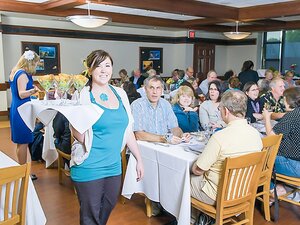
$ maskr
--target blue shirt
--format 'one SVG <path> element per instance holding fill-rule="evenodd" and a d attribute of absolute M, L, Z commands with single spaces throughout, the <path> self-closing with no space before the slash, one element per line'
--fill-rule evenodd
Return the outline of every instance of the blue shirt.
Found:
<path fill-rule="evenodd" d="M 180 127 L 184 133 L 189 132 L 197 132 L 199 129 L 199 117 L 197 113 L 193 111 L 185 112 L 183 110 L 178 103 L 177 103 L 173 105 L 173 110 L 176 116 Z"/>
<path fill-rule="evenodd" d="M 103 109 L 104 111 L 102 115 L 96 123 L 92 126 L 93 132 L 93 140 L 92 145 L 89 156 L 83 163 L 79 165 L 75 165 L 71 167 L 71 176 L 73 181 L 80 182 L 85 182 L 99 179 L 107 177 L 116 176 L 121 174 L 121 162 L 120 151 L 122 144 L 124 133 L 129 122 L 127 114 L 125 109 L 120 98 L 117 94 L 113 88 L 112 89 L 119 100 L 119 107 L 116 109 L 110 109 L 100 105 L 96 103 L 91 92 L 90 95 L 92 103 L 97 105 Z"/>
<path fill-rule="evenodd" d="M 142 131 L 154 134 L 161 135 L 168 133 L 168 131 L 178 126 L 177 119 L 173 111 L 170 103 L 164 99 L 160 98 L 155 109 L 152 105 L 146 96 L 145 98 L 140 98 L 131 103 L 132 112 L 134 119 L 134 126 L 133 131 Z"/>

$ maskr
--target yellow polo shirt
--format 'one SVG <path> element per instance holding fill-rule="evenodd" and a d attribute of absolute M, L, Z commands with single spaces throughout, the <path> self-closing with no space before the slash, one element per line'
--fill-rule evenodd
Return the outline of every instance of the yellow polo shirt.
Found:
<path fill-rule="evenodd" d="M 260 135 L 258 131 L 250 125 L 248 125 L 246 119 L 239 119 L 231 122 L 227 125 L 227 127 L 213 134 L 204 150 L 197 160 L 196 163 L 199 168 L 205 171 L 204 176 L 205 183 L 202 189 L 211 199 L 216 200 L 217 190 L 218 185 L 221 175 L 223 163 L 226 157 L 235 157 L 253 152 L 257 152 L 262 150 L 262 143 Z"/>

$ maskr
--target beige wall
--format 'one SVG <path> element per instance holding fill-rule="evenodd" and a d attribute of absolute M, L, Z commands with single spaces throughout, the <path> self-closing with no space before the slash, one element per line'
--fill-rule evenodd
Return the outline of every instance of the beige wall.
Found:
<path fill-rule="evenodd" d="M 215 57 L 215 68 L 218 74 L 223 76 L 225 72 L 231 69 L 238 74 L 241 70 L 243 62 L 247 60 L 252 60 L 254 63 L 254 69 L 259 69 L 261 65 L 260 64 L 260 60 L 261 48 L 259 43 L 256 44 L 258 45 L 252 45 L 230 46 L 216 46 Z"/>
<path fill-rule="evenodd" d="M 93 50 L 98 49 L 104 49 L 110 53 L 114 61 L 114 66 L 113 77 L 117 77 L 119 69 L 124 68 L 129 72 L 134 68 L 138 68 L 139 56 L 139 47 L 156 47 L 163 48 L 163 76 L 169 76 L 174 68 L 184 69 L 193 64 L 193 44 L 168 44 L 158 43 L 136 42 L 98 40 L 67 38 L 30 36 L 2 34 L 2 43 L 0 35 L 0 61 L 3 54 L 3 63 L 4 67 L 0 65 L 0 70 L 4 71 L 4 78 L 7 82 L 10 70 L 15 65 L 21 54 L 21 41 L 38 42 L 51 42 L 60 44 L 60 51 L 61 71 L 65 73 L 77 74 L 81 72 L 84 68 L 82 64 L 83 59 Z M 216 53 L 215 68 L 219 74 L 224 74 L 225 70 L 232 69 L 239 73 L 243 61 L 249 59 L 257 62 L 257 46 L 249 46 L 216 46 Z M 14 17 L 10 16 L 4 16 L 2 22 L 4 24 L 28 26 L 47 27 L 70 29 L 79 31 L 79 27 L 69 22 L 61 21 Z M 96 29 L 92 31 L 132 34 L 173 37 L 182 37 L 187 35 L 187 32 L 169 31 L 164 31 L 157 29 L 144 29 L 125 27 L 106 26 Z M 206 38 L 224 38 L 222 35 L 213 33 L 197 32 L 197 37 Z M 10 93 L 8 93 L 8 106 L 10 103 Z M 2 99 L 7 97 L 2 96 L 3 92 L 0 97 Z"/>

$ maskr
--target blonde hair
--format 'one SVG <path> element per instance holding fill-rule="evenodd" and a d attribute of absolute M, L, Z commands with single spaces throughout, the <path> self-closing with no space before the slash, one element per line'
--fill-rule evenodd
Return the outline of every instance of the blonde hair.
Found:
<path fill-rule="evenodd" d="M 294 77 L 294 72 L 292 71 L 287 71 L 285 74 L 285 78 L 288 77 Z"/>
<path fill-rule="evenodd" d="M 10 78 L 11 82 L 14 78 L 14 76 L 16 72 L 17 71 L 21 69 L 22 69 L 28 73 L 29 74 L 34 75 L 36 72 L 36 64 L 39 62 L 40 58 L 38 54 L 33 51 L 32 51 L 33 55 L 33 59 L 26 59 L 26 52 L 29 52 L 27 51 L 25 51 L 23 55 L 20 58 L 17 63 L 12 70 L 9 78 Z"/>
<path fill-rule="evenodd" d="M 275 78 L 279 78 L 277 77 L 281 78 L 281 73 L 277 70 L 273 72 L 273 79 Z"/>
<path fill-rule="evenodd" d="M 172 104 L 175 104 L 179 102 L 179 97 L 184 94 L 188 95 L 188 96 L 192 97 L 192 99 L 193 101 L 194 97 L 194 91 L 188 86 L 180 86 L 173 99 L 172 100 Z M 194 102 L 192 101 L 191 105 Z"/>

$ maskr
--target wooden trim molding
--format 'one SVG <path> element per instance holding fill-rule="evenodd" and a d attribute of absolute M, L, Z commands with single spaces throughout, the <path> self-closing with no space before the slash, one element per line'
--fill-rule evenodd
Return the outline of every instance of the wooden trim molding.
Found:
<path fill-rule="evenodd" d="M 256 45 L 256 39 L 246 39 L 237 41 L 231 40 L 215 39 L 201 38 L 189 39 L 186 37 L 169 37 L 161 36 L 139 35 L 112 33 L 97 32 L 87 31 L 70 30 L 62 29 L 56 29 L 36 27 L 9 25 L 0 24 L 0 30 L 2 26 L 2 30 L 3 34 L 26 35 L 38 36 L 57 37 L 71 38 L 82 39 L 107 40 L 121 41 L 136 42 L 164 43 L 174 44 L 189 43 L 212 43 L 218 45 Z"/>
<path fill-rule="evenodd" d="M 3 83 L 0 83 L 0 91 L 5 91 L 9 89 L 10 87 L 9 83 L 7 82 Z"/>
<path fill-rule="evenodd" d="M 9 110 L 5 111 L 0 111 L 0 116 L 9 116 Z"/>

